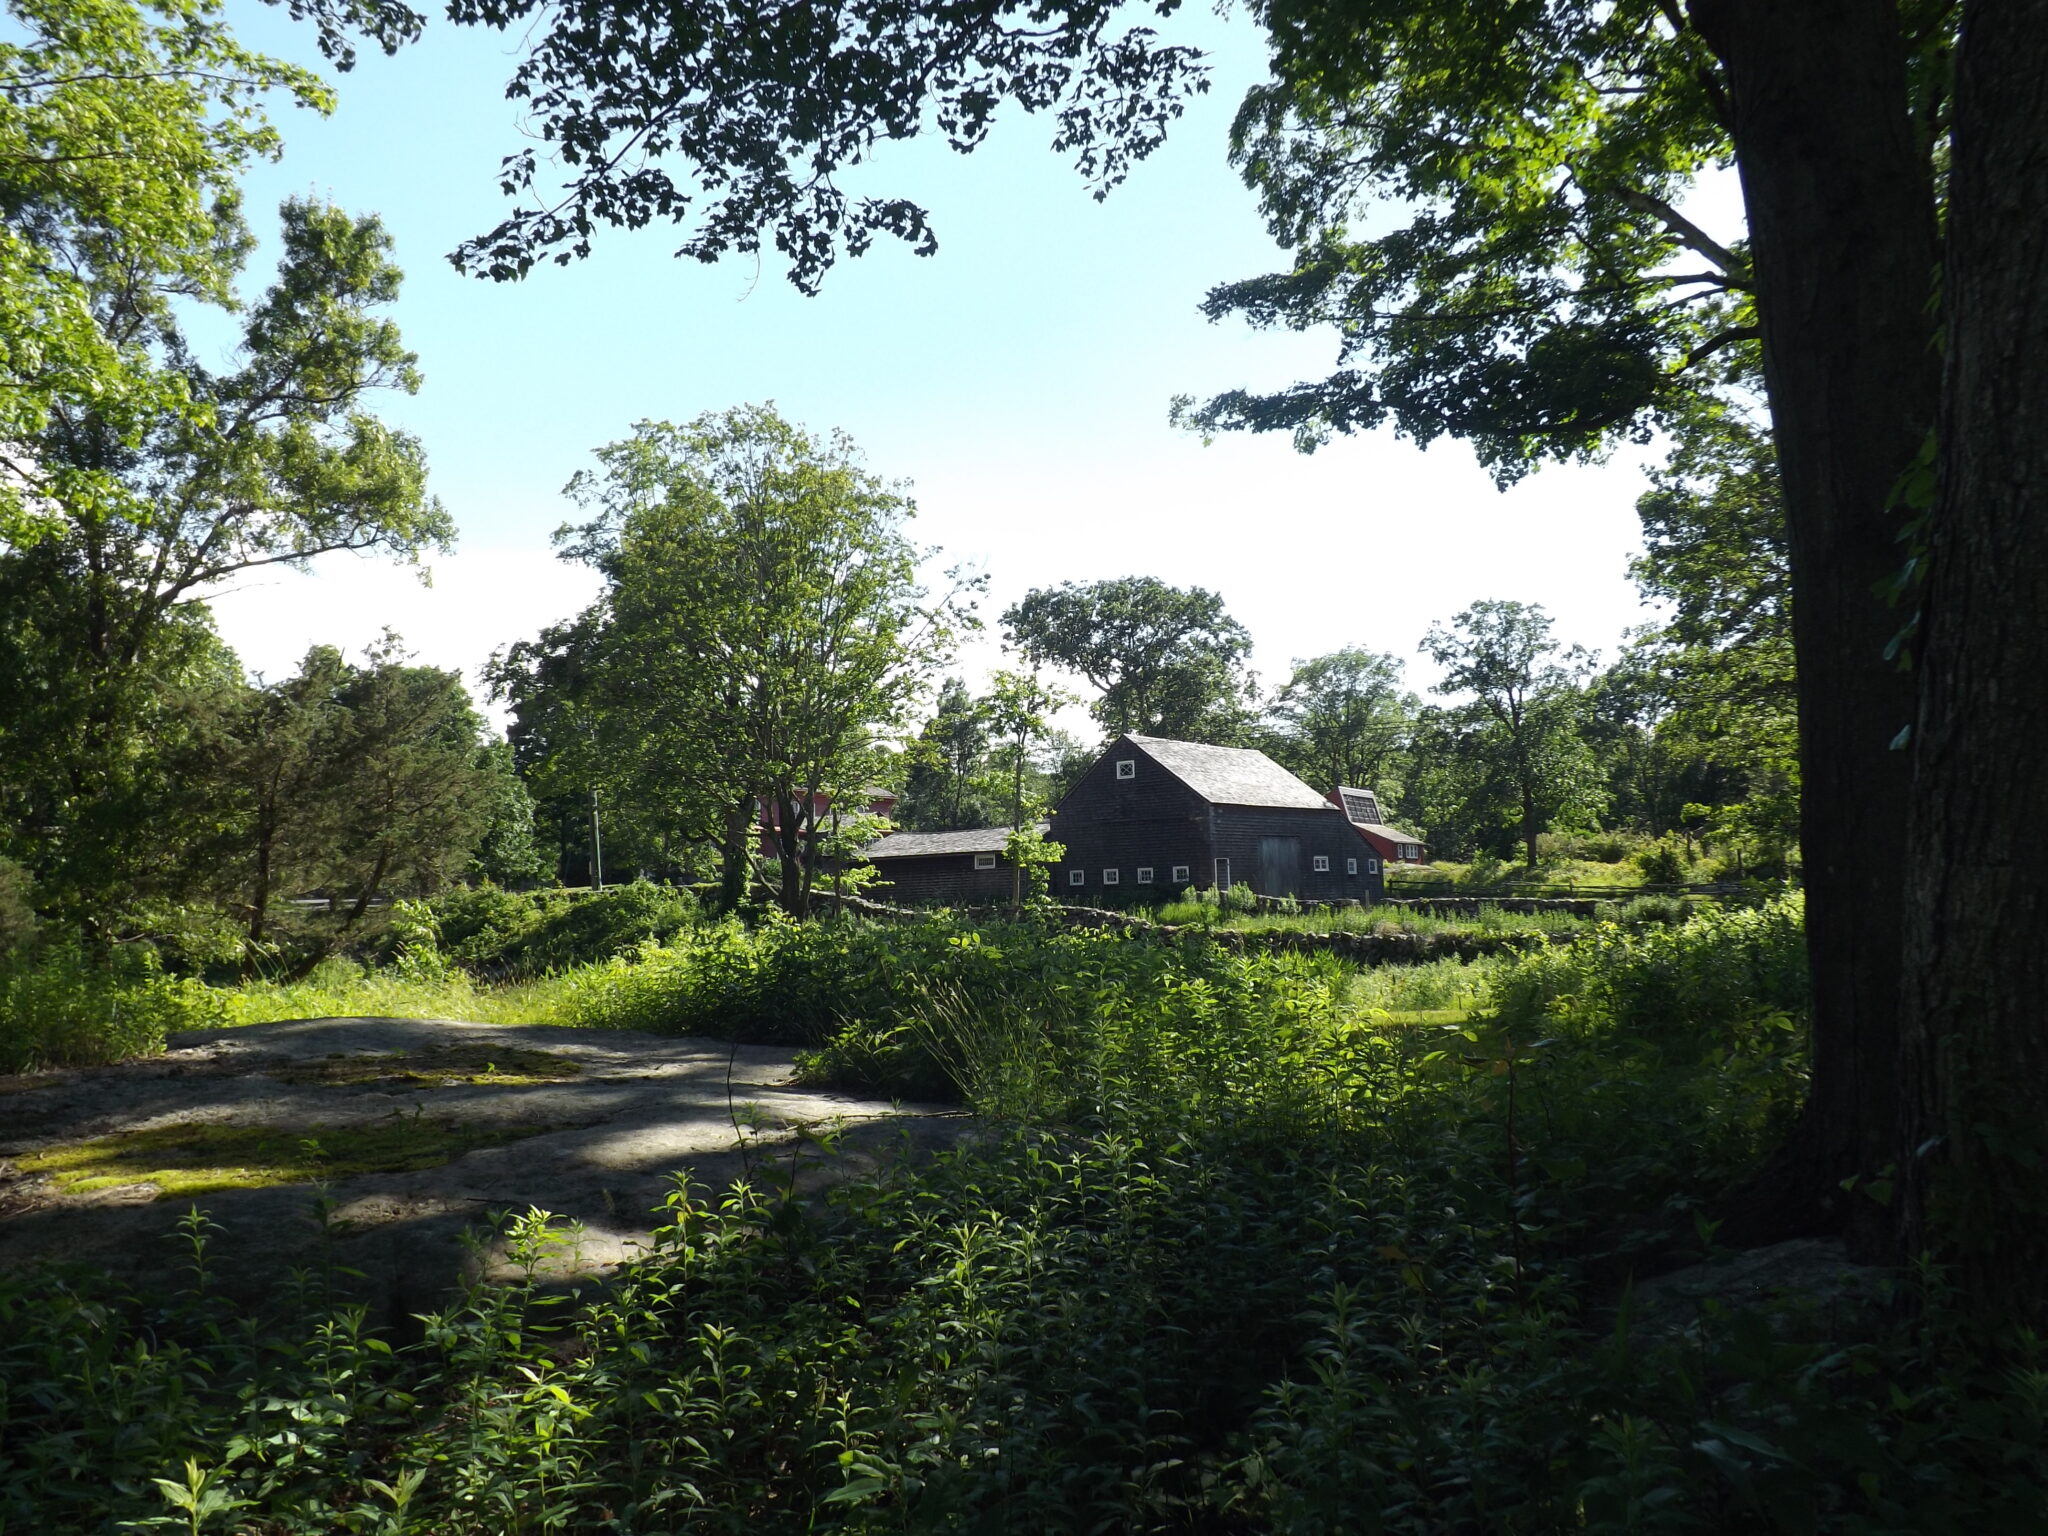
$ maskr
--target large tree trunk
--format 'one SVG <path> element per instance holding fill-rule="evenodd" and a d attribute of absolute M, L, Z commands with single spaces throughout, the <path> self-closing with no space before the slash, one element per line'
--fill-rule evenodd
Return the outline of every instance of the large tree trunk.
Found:
<path fill-rule="evenodd" d="M 1691 12 L 1728 71 L 1732 129 L 1749 223 L 1767 382 L 1787 512 L 1804 775 L 1803 842 L 1813 997 L 1812 1086 L 1793 1142 L 1729 1213 L 1728 1236 L 1753 1241 L 1852 1223 L 1864 1244 L 1881 1242 L 1881 1212 L 1847 1202 L 1839 1181 L 1888 1164 L 1893 1144 L 1908 757 L 1890 744 L 1914 716 L 1913 682 L 1883 656 L 1902 619 L 1875 592 L 1903 563 L 1887 498 L 1934 421 L 1938 379 L 1928 307 L 1938 250 L 1928 167 L 1909 120 L 1904 47 L 1894 6 L 1881 0 L 1695 0 Z"/>
<path fill-rule="evenodd" d="M 1909 891 L 1902 1051 L 1901 1240 L 1907 1257 L 1926 1251 L 1945 1262 L 1974 1306 L 1993 1318 L 2048 1316 L 2048 1071 L 2048 874 L 2035 841 L 2035 823 L 2048 803 L 2048 301 L 2048 0 L 1968 4 L 1958 65 L 1944 305 L 1947 329 L 1937 501 L 1921 645 L 1923 687 L 1909 828 L 1915 857 Z"/>

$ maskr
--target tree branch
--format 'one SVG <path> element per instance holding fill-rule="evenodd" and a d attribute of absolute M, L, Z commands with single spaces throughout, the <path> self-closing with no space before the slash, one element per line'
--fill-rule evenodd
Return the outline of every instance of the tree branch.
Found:
<path fill-rule="evenodd" d="M 1621 187 L 1616 190 L 1620 200 L 1629 206 L 1657 218 L 1688 247 L 1711 262 L 1732 282 L 1739 286 L 1748 286 L 1748 267 L 1734 252 L 1713 239 L 1666 201 L 1637 188 Z"/>
<path fill-rule="evenodd" d="M 1744 341 L 1760 339 L 1761 331 L 1757 326 L 1730 327 L 1689 350 L 1681 366 L 1681 370 L 1691 367 L 1731 345 Z"/>

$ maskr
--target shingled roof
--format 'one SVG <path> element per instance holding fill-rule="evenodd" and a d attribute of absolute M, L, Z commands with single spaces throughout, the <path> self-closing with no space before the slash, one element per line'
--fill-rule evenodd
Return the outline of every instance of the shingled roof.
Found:
<path fill-rule="evenodd" d="M 1211 804 L 1257 807 L 1320 810 L 1336 810 L 1325 797 L 1262 752 L 1130 734 L 1124 737 Z"/>
<path fill-rule="evenodd" d="M 891 858 L 918 857 L 990 852 L 1002 853 L 1011 832 L 1009 826 L 945 832 L 892 832 L 861 850 L 861 856 L 871 861 Z M 1039 823 L 1041 833 L 1047 829 L 1047 824 Z"/>

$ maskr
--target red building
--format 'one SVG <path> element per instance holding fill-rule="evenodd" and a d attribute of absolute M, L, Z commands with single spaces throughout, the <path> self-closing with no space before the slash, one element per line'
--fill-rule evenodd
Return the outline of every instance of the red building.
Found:
<path fill-rule="evenodd" d="M 1342 809 L 1354 830 L 1384 861 L 1416 865 L 1426 862 L 1427 846 L 1418 836 L 1385 823 L 1374 791 L 1340 785 L 1328 798 Z"/>

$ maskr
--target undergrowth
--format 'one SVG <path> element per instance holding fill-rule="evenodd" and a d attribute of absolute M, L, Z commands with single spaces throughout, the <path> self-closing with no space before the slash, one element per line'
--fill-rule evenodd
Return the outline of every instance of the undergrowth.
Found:
<path fill-rule="evenodd" d="M 1151 914 L 1157 922 L 1253 932 L 1342 933 L 1389 935 L 1403 934 L 1498 935 L 1574 934 L 1591 926 L 1593 920 L 1564 912 L 1512 912 L 1493 902 L 1481 902 L 1475 915 L 1442 916 L 1417 908 L 1387 906 L 1318 908 L 1299 912 L 1236 912 L 1202 900 L 1183 900 L 1163 905 Z"/>
<path fill-rule="evenodd" d="M 1781 908 L 1531 956 L 1488 972 L 1485 1010 L 1447 1029 L 1392 1025 L 1369 985 L 1308 962 L 1215 969 L 1199 951 L 1100 943 L 1103 972 L 1070 1003 L 997 943 L 954 932 L 922 959 L 909 1022 L 989 1118 L 982 1138 L 796 1199 L 786 1160 L 719 1194 L 678 1181 L 647 1258 L 580 1298 L 540 1282 L 563 1231 L 535 1212 L 508 1224 L 525 1279 L 466 1291 L 405 1342 L 375 1336 L 312 1275 L 265 1321 L 218 1303 L 201 1214 L 180 1235 L 183 1277 L 128 1295 L 78 1273 L 0 1278 L 0 1518 L 6 1529 L 83 1533 L 139 1524 L 255 1532 L 1231 1531 L 1346 1532 L 2035 1531 L 2043 1516 L 2048 1363 L 2031 1337 L 1978 1348 L 1934 1276 L 1917 1277 L 1915 1318 L 1839 1337 L 1711 1306 L 1693 1329 L 1644 1334 L 1611 1276 L 1636 1232 L 1679 1225 L 1781 1133 L 1802 1088 L 1794 912 Z M 1469 999 L 1474 978 L 1444 969 L 1414 985 Z"/>
<path fill-rule="evenodd" d="M 184 1029 L 214 1027 L 226 1022 L 226 1000 L 221 993 L 193 979 L 166 976 L 148 948 L 119 946 L 103 957 L 89 957 L 76 947 L 60 945 L 41 950 L 21 949 L 0 959 L 0 1073 L 32 1072 L 54 1067 L 96 1065 L 161 1051 L 167 1034 Z"/>

